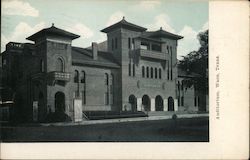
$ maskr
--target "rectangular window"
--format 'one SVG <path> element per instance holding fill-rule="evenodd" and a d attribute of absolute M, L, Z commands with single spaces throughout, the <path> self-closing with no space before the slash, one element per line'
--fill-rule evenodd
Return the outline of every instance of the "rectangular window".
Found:
<path fill-rule="evenodd" d="M 198 95 L 197 98 L 197 106 L 200 106 L 200 99 Z"/>
<path fill-rule="evenodd" d="M 82 92 L 82 104 L 86 104 L 86 94 L 85 90 L 83 91 Z"/>
<path fill-rule="evenodd" d="M 115 49 L 119 48 L 118 47 L 118 40 L 119 39 L 115 38 Z"/>
<path fill-rule="evenodd" d="M 114 49 L 114 40 L 112 38 L 112 52 Z"/>
<path fill-rule="evenodd" d="M 172 47 L 170 47 L 171 57 L 170 56 L 171 60 L 171 65 L 170 63 L 171 67 L 171 70 L 170 75 L 171 73 L 170 77 L 172 81 L 173 80 L 173 76 L 172 67 Z"/>
<path fill-rule="evenodd" d="M 194 98 L 194 106 L 197 106 L 196 99 L 196 95 Z"/>
<path fill-rule="evenodd" d="M 157 79 L 157 74 L 158 76 L 157 72 L 157 68 L 155 68 L 155 79 Z"/>
<path fill-rule="evenodd" d="M 114 97 L 113 99 L 114 95 L 114 83 L 113 78 L 114 78 L 112 75 L 112 80 L 109 82 L 111 82 L 110 85 L 110 92 L 109 90 L 110 96 L 110 104 L 113 105 L 114 101 Z"/>
<path fill-rule="evenodd" d="M 135 47 L 134 37 L 133 39 L 132 37 L 132 48 L 130 49 L 134 49 Z"/>
<path fill-rule="evenodd" d="M 148 79 L 149 77 L 149 68 L 147 66 L 146 70 L 146 74 L 148 75 L 146 75 Z"/>
<path fill-rule="evenodd" d="M 135 75 L 135 64 L 133 64 L 133 78 Z"/>
<path fill-rule="evenodd" d="M 180 106 L 180 96 L 178 96 L 178 106 Z"/>
<path fill-rule="evenodd" d="M 128 49 L 131 49 L 131 38 L 128 38 Z"/>
<path fill-rule="evenodd" d="M 181 106 L 184 106 L 184 97 L 182 95 L 181 100 Z"/>
<path fill-rule="evenodd" d="M 161 79 L 162 78 L 161 73 L 161 69 L 159 69 L 159 79 Z"/>
<path fill-rule="evenodd" d="M 169 81 L 169 61 L 167 61 L 168 66 L 167 71 L 167 78 Z"/>
<path fill-rule="evenodd" d="M 131 64 L 130 62 L 128 68 L 129 66 L 128 71 L 129 69 L 128 73 L 130 77 L 131 75 Z"/>

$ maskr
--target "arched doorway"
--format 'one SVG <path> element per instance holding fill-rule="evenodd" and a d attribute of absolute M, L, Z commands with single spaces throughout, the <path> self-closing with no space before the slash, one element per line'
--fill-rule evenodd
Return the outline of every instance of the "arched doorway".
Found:
<path fill-rule="evenodd" d="M 65 97 L 64 93 L 60 92 L 57 92 L 55 95 L 55 112 L 65 112 Z"/>
<path fill-rule="evenodd" d="M 151 106 L 150 101 L 150 99 L 148 95 L 144 95 L 142 98 L 142 103 L 144 111 L 150 111 Z"/>
<path fill-rule="evenodd" d="M 163 100 L 161 96 L 159 94 L 158 96 L 156 96 L 155 102 L 155 106 L 156 108 L 155 107 L 156 111 L 163 111 Z"/>
<path fill-rule="evenodd" d="M 174 111 L 174 101 L 172 97 L 169 97 L 168 100 L 168 111 Z"/>
<path fill-rule="evenodd" d="M 129 102 L 131 106 L 131 110 L 133 111 L 136 111 L 137 109 L 137 100 L 135 96 L 134 95 L 130 95 L 129 98 Z"/>

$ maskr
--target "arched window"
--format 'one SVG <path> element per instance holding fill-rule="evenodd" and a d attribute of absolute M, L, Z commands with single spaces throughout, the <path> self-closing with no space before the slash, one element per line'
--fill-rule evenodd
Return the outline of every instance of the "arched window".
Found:
<path fill-rule="evenodd" d="M 142 66 L 142 76 L 144 79 L 145 75 L 145 68 L 146 67 Z"/>
<path fill-rule="evenodd" d="M 158 76 L 157 72 L 157 68 L 155 68 L 155 76 L 156 80 Z"/>
<path fill-rule="evenodd" d="M 109 74 L 105 73 L 105 85 L 108 85 L 109 83 L 108 75 Z"/>
<path fill-rule="evenodd" d="M 114 94 L 114 76 L 115 75 L 111 74 L 110 81 L 110 104 L 112 105 L 114 102 L 114 96 L 113 98 Z"/>
<path fill-rule="evenodd" d="M 85 71 L 82 71 L 81 78 L 80 82 L 83 83 L 85 83 L 85 78 L 86 80 L 85 75 Z"/>
<path fill-rule="evenodd" d="M 64 72 L 64 67 L 63 60 L 60 58 L 58 58 L 56 62 L 56 71 L 60 72 Z"/>
<path fill-rule="evenodd" d="M 147 78 L 149 78 L 149 67 L 146 67 L 146 70 Z"/>
<path fill-rule="evenodd" d="M 129 66 L 128 70 L 130 70 L 128 72 L 130 73 L 128 73 L 130 77 L 131 75 L 131 64 L 130 62 L 128 68 Z"/>
<path fill-rule="evenodd" d="M 106 88 L 104 96 L 104 101 L 105 105 L 108 105 L 109 103 L 109 77 L 107 73 L 105 73 L 104 80 Z"/>
<path fill-rule="evenodd" d="M 159 69 L 159 79 L 163 78 L 161 76 L 161 69 Z"/>
<path fill-rule="evenodd" d="M 76 70 L 75 69 L 74 76 L 74 83 L 78 83 L 79 81 L 79 72 Z"/>
<path fill-rule="evenodd" d="M 167 78 L 169 81 L 169 76 L 170 72 L 169 71 L 169 61 L 167 61 L 168 66 L 167 71 Z"/>
<path fill-rule="evenodd" d="M 150 71 L 151 69 L 151 78 L 153 78 L 153 68 L 151 67 Z"/>
<path fill-rule="evenodd" d="M 135 64 L 133 64 L 133 76 L 135 76 Z"/>

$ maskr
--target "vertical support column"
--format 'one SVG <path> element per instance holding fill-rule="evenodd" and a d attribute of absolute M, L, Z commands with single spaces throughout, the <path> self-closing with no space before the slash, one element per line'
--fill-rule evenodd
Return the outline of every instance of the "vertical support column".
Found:
<path fill-rule="evenodd" d="M 155 99 L 153 98 L 151 98 L 151 106 L 149 107 L 151 107 L 150 111 L 155 111 Z"/>
<path fill-rule="evenodd" d="M 174 99 L 174 111 L 178 111 L 178 100 L 176 99 Z"/>
<path fill-rule="evenodd" d="M 168 111 L 168 99 L 164 99 L 164 103 L 163 101 L 164 105 L 163 111 Z"/>
<path fill-rule="evenodd" d="M 74 99 L 73 103 L 74 107 L 74 121 L 77 122 L 82 121 L 82 100 L 80 99 Z"/>
<path fill-rule="evenodd" d="M 142 98 L 137 98 L 137 111 L 142 111 Z"/>

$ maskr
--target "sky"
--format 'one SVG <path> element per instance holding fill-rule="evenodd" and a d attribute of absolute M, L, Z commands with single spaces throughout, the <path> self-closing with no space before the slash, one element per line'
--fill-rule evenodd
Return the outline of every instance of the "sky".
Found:
<path fill-rule="evenodd" d="M 146 28 L 150 31 L 157 30 L 161 27 L 166 31 L 183 36 L 184 38 L 178 42 L 177 55 L 178 59 L 192 51 L 197 50 L 200 46 L 197 36 L 199 32 L 205 31 L 208 27 L 208 2 L 204 1 L 184 0 L 186 1 L 176 0 L 178 1 L 170 0 L 59 0 L 2 0 L 1 3 L 2 8 L 1 23 L 1 52 L 5 51 L 5 46 L 9 41 L 16 42 L 32 42 L 25 39 L 28 38 L 27 37 L 44 28 L 49 28 L 54 22 L 54 26 L 82 36 L 72 42 L 72 46 L 86 47 L 90 46 L 92 42 L 101 42 L 107 39 L 105 33 L 100 32 L 100 30 L 121 20 L 123 15 L 127 21 L 141 26 Z"/>

